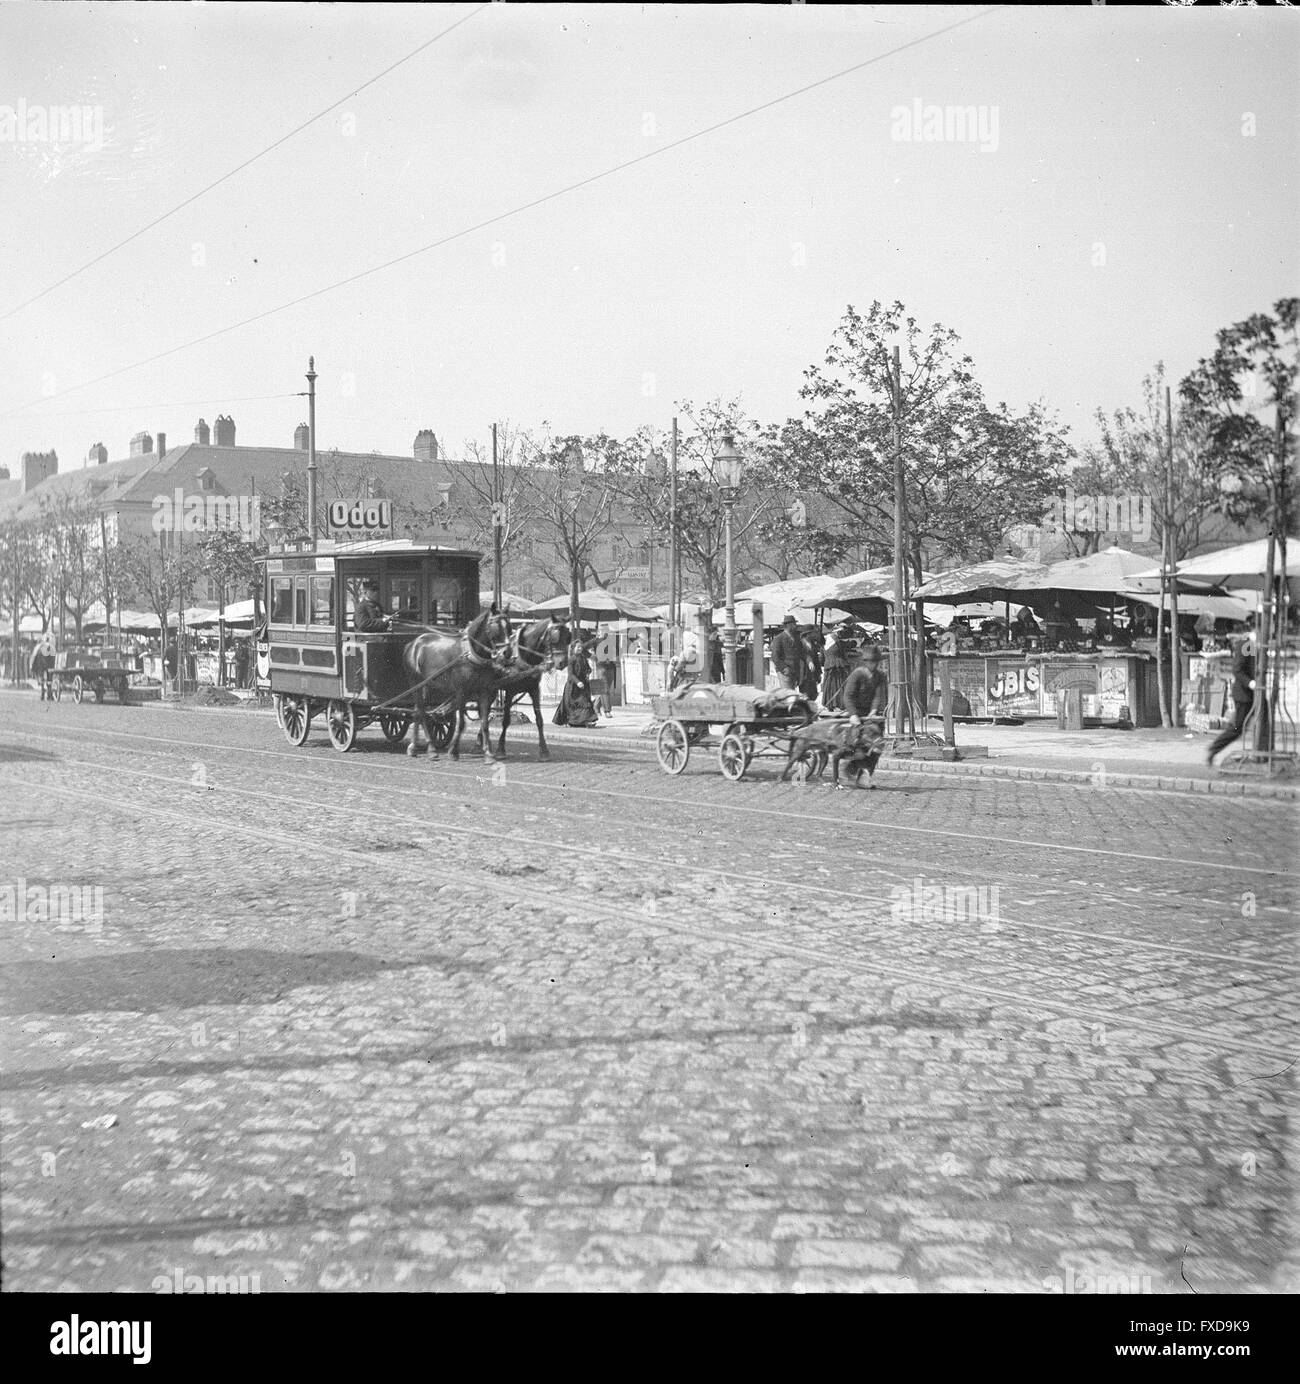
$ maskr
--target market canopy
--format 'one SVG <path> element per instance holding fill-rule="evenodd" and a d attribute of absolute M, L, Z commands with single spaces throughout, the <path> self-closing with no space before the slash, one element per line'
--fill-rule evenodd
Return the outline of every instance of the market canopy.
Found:
<path fill-rule="evenodd" d="M 510 592 L 503 590 L 501 594 L 500 609 L 505 613 L 525 614 L 534 608 L 533 603 L 529 600 Z M 479 593 L 480 609 L 489 610 L 496 600 L 493 590 L 486 590 Z"/>
<path fill-rule="evenodd" d="M 1246 601 L 1228 596 L 1180 595 L 1177 600 L 1180 615 L 1207 615 L 1216 620 L 1248 621 L 1252 612 L 1252 605 Z M 1162 603 L 1159 593 L 1129 592 L 1124 594 L 1127 599 L 1158 609 Z M 1171 601 L 1167 594 L 1164 599 L 1165 609 L 1170 609 Z"/>
<path fill-rule="evenodd" d="M 644 622 L 655 622 L 660 618 L 654 610 L 637 602 L 631 598 L 600 587 L 593 587 L 578 593 L 579 620 L 594 622 L 607 621 L 621 617 Z M 556 613 L 567 614 L 571 606 L 570 596 L 566 594 L 530 607 L 527 613 L 535 615 Z"/>
<path fill-rule="evenodd" d="M 1021 590 L 1041 589 L 1089 594 L 1117 595 L 1126 589 L 1138 587 L 1143 579 L 1140 575 L 1150 567 L 1150 558 L 1115 546 L 1096 553 L 1052 563 L 1032 586 L 1022 585 Z"/>
<path fill-rule="evenodd" d="M 912 591 L 913 600 L 952 605 L 959 605 L 974 602 L 1020 600 L 1018 593 L 1025 589 L 1040 589 L 1042 578 L 1048 570 L 1045 565 L 1020 559 L 1003 558 L 960 567 L 934 576 Z"/>
<path fill-rule="evenodd" d="M 247 600 L 228 604 L 224 609 L 224 623 L 228 625 L 250 623 L 254 620 L 254 600 Z M 186 624 L 194 628 L 218 624 L 222 622 L 222 612 L 212 611 L 210 618 L 193 619 L 193 612 L 186 611 Z"/>
<path fill-rule="evenodd" d="M 1266 574 L 1268 538 L 1262 538 L 1178 562 L 1175 570 L 1179 583 L 1202 588 L 1214 586 L 1258 590 L 1262 588 Z M 1293 567 L 1293 554 L 1300 552 L 1300 538 L 1291 537 L 1286 540 L 1288 545 L 1288 585 L 1295 591 L 1296 576 Z M 1158 566 L 1135 574 L 1140 578 L 1159 578 L 1160 570 Z M 1279 573 L 1281 564 L 1280 548 L 1275 547 L 1275 573 Z"/>

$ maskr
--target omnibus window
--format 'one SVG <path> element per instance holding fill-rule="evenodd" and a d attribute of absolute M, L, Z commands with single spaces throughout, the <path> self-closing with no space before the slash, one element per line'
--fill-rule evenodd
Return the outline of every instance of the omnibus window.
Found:
<path fill-rule="evenodd" d="M 395 618 L 406 621 L 421 622 L 419 599 L 420 581 L 418 575 L 390 574 L 389 583 L 389 611 Z"/>
<path fill-rule="evenodd" d="M 308 588 L 309 578 L 300 577 L 295 580 L 294 603 L 294 624 L 298 626 L 306 626 L 307 622 Z"/>
<path fill-rule="evenodd" d="M 317 576 L 312 579 L 311 592 L 310 623 L 315 626 L 332 626 L 334 620 L 333 577 Z"/>
<path fill-rule="evenodd" d="M 460 584 L 455 579 L 435 576 L 431 580 L 431 603 L 430 618 L 432 623 L 459 626 L 464 623 Z"/>
<path fill-rule="evenodd" d="M 348 576 L 345 580 L 344 592 L 345 596 L 344 629 L 355 630 L 356 626 L 355 620 L 357 607 L 363 599 L 365 582 L 377 580 L 375 573 L 365 573 L 354 576 Z"/>
<path fill-rule="evenodd" d="M 287 577 L 273 577 L 272 581 L 270 622 L 277 624 L 292 624 L 292 579 Z"/>

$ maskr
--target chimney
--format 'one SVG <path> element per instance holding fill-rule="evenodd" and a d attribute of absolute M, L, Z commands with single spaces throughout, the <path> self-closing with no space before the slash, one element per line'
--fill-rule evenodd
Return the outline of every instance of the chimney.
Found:
<path fill-rule="evenodd" d="M 413 450 L 414 458 L 419 461 L 434 462 L 438 460 L 438 445 L 436 437 L 431 430 L 425 429 L 420 431 L 415 440 Z"/>
<path fill-rule="evenodd" d="M 209 427 L 205 420 L 200 417 L 194 431 L 194 440 L 197 445 L 206 446 L 210 444 L 210 432 Z"/>
<path fill-rule="evenodd" d="M 153 450 L 153 438 L 144 430 L 131 437 L 129 450 L 132 457 L 151 454 Z"/>
<path fill-rule="evenodd" d="M 88 463 L 92 465 L 102 465 L 107 463 L 108 459 L 108 454 L 105 446 L 102 442 L 98 442 L 90 448 L 87 458 Z"/>
<path fill-rule="evenodd" d="M 310 433 L 307 423 L 302 423 L 295 429 L 294 436 L 294 449 L 302 451 L 308 451 L 310 442 Z"/>
<path fill-rule="evenodd" d="M 221 415 L 215 420 L 214 429 L 214 445 L 221 447 L 234 447 L 236 444 L 234 419 L 226 415 Z"/>
<path fill-rule="evenodd" d="M 157 435 L 156 449 L 157 454 L 160 459 L 164 457 L 166 453 L 166 434 L 160 431 Z"/>
<path fill-rule="evenodd" d="M 39 453 L 27 452 L 22 455 L 22 493 L 27 493 L 32 490 L 48 477 L 58 473 L 57 453 L 53 450 L 48 453 Z"/>

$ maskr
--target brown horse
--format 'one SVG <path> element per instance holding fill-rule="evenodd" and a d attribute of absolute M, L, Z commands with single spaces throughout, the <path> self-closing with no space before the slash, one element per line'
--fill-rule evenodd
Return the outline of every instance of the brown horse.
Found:
<path fill-rule="evenodd" d="M 537 620 L 518 630 L 511 642 L 511 654 L 505 675 L 498 680 L 497 689 L 502 693 L 503 717 L 497 752 L 500 758 L 506 758 L 505 743 L 513 706 L 523 695 L 528 695 L 531 700 L 539 740 L 539 759 L 546 760 L 551 757 L 545 739 L 540 704 L 540 682 L 545 672 L 563 668 L 567 662 L 571 635 L 568 627 L 553 620 Z"/>
<path fill-rule="evenodd" d="M 458 759 L 467 703 L 476 703 L 480 716 L 479 742 L 486 760 L 493 761 L 490 739 L 491 706 L 509 647 L 509 621 L 504 617 L 491 611 L 482 613 L 461 633 L 433 629 L 417 635 L 403 651 L 403 664 L 414 681 L 412 690 L 415 706 L 409 755 L 420 754 L 420 726 L 428 733 L 430 758 L 437 759 L 429 717 L 455 714 L 455 725 L 449 750 L 454 761 Z"/>

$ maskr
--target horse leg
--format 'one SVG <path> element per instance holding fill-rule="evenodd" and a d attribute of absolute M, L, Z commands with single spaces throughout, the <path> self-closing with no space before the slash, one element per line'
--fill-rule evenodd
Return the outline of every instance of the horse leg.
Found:
<path fill-rule="evenodd" d="M 531 699 L 534 712 L 534 717 L 538 732 L 539 748 L 539 760 L 550 760 L 549 750 L 545 740 L 540 703 L 540 679 L 532 684 L 530 691 Z"/>
<path fill-rule="evenodd" d="M 454 761 L 458 761 L 460 756 L 460 743 L 466 719 L 464 704 L 462 703 L 457 705 L 453 713 L 454 721 L 454 729 L 451 744 L 451 757 Z"/>
<path fill-rule="evenodd" d="M 489 691 L 480 695 L 478 704 L 480 721 L 479 741 L 485 763 L 494 763 L 495 759 L 492 748 L 490 732 L 490 719 L 492 703 L 495 698 L 495 691 Z"/>
<path fill-rule="evenodd" d="M 511 718 L 511 710 L 515 701 L 511 694 L 507 693 L 503 697 L 503 715 L 502 726 L 498 744 L 498 757 L 504 759 L 506 755 L 506 734 Z"/>
<path fill-rule="evenodd" d="M 424 711 L 423 698 L 418 692 L 415 697 L 415 702 L 411 725 L 412 731 L 412 741 L 407 747 L 407 757 L 417 757 L 420 752 L 420 728 L 423 723 Z"/>

